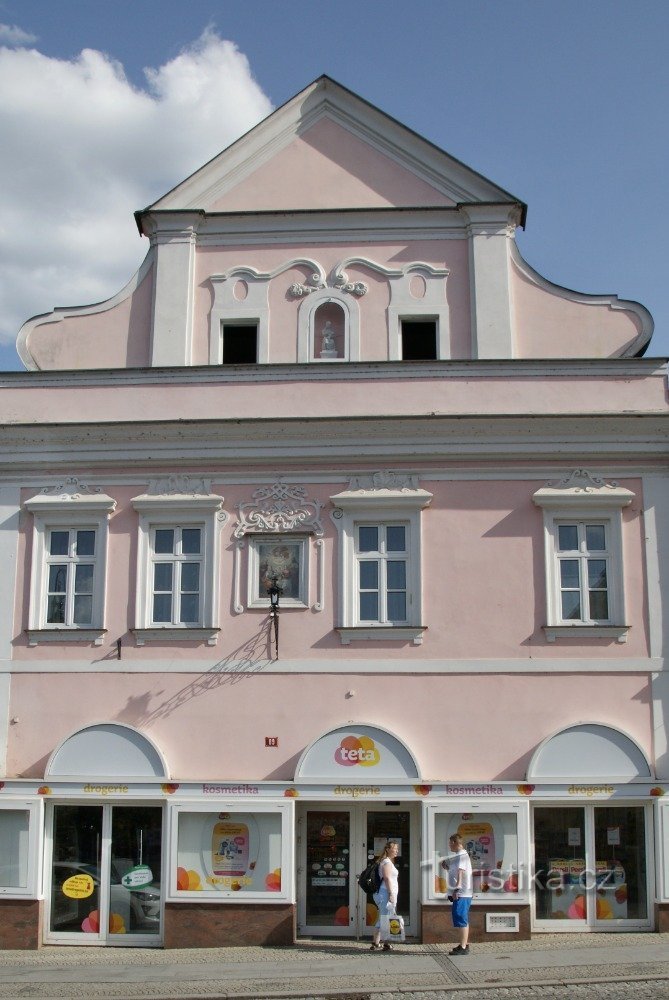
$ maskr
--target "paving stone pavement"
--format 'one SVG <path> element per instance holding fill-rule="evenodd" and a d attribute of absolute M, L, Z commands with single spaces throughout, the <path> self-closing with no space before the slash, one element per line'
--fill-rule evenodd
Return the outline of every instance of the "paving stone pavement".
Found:
<path fill-rule="evenodd" d="M 669 934 L 554 934 L 537 936 L 532 941 L 492 942 L 472 946 L 469 957 L 450 958 L 450 945 L 407 944 L 390 954 L 370 953 L 368 942 L 309 940 L 286 948 L 155 949 L 93 948 L 45 948 L 38 952 L 0 951 L 0 999 L 34 997 L 43 1000 L 87 1000 L 109 998 L 117 1000 L 205 1000 L 444 1000 L 548 1000 L 586 997 L 590 1000 L 669 1000 Z"/>

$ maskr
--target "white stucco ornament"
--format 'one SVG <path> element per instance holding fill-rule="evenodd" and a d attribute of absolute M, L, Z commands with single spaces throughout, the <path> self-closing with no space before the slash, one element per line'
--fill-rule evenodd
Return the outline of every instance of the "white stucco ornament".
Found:
<path fill-rule="evenodd" d="M 296 484 L 286 484 L 279 480 L 269 487 L 262 487 L 253 492 L 251 500 L 238 504 L 239 518 L 233 533 L 238 539 L 248 533 L 273 532 L 309 531 L 317 537 L 323 536 L 323 528 L 319 515 L 323 505 L 319 500 L 308 498 L 305 488 Z"/>

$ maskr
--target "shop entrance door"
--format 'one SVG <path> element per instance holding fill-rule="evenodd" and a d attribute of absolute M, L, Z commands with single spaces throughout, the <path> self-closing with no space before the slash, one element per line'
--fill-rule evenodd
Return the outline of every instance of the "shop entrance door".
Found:
<path fill-rule="evenodd" d="M 357 877 L 374 855 L 380 852 L 388 839 L 398 840 L 401 853 L 395 862 L 399 872 L 398 912 L 403 914 L 407 936 L 417 936 L 417 899 L 419 892 L 418 809 L 414 806 L 390 806 L 363 804 L 346 807 L 332 804 L 325 806 L 304 806 L 298 816 L 298 933 L 303 936 L 359 937 L 371 935 L 378 915 L 372 897 L 365 897 L 357 882 Z"/>
<path fill-rule="evenodd" d="M 650 857 L 645 808 L 641 806 L 593 805 L 579 807 L 536 807 L 534 813 L 535 873 L 534 886 L 536 930 L 607 930 L 651 927 L 649 903 L 650 874 L 645 860 Z"/>
<path fill-rule="evenodd" d="M 162 862 L 162 810 L 161 806 L 52 804 L 48 819 L 50 831 L 48 856 L 45 863 L 46 939 L 48 943 L 135 945 L 144 947 L 162 944 L 161 866 Z"/>

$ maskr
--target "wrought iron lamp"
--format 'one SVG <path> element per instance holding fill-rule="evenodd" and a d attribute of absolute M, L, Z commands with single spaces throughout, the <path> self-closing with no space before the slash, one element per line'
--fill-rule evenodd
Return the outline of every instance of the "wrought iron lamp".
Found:
<path fill-rule="evenodd" d="M 270 578 L 270 586 L 266 591 L 270 599 L 270 621 L 273 625 L 275 644 L 275 659 L 279 660 L 279 605 L 282 589 L 279 585 L 278 577 L 275 576 Z"/>

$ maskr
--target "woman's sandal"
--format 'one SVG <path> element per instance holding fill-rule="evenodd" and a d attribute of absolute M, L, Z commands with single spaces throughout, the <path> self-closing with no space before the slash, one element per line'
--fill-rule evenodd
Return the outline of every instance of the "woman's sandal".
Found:
<path fill-rule="evenodd" d="M 372 943 L 370 947 L 370 951 L 375 951 L 382 950 L 383 946 L 379 943 Z"/>
<path fill-rule="evenodd" d="M 382 946 L 382 950 L 387 951 L 392 951 L 393 947 L 391 943 L 385 942 Z"/>

